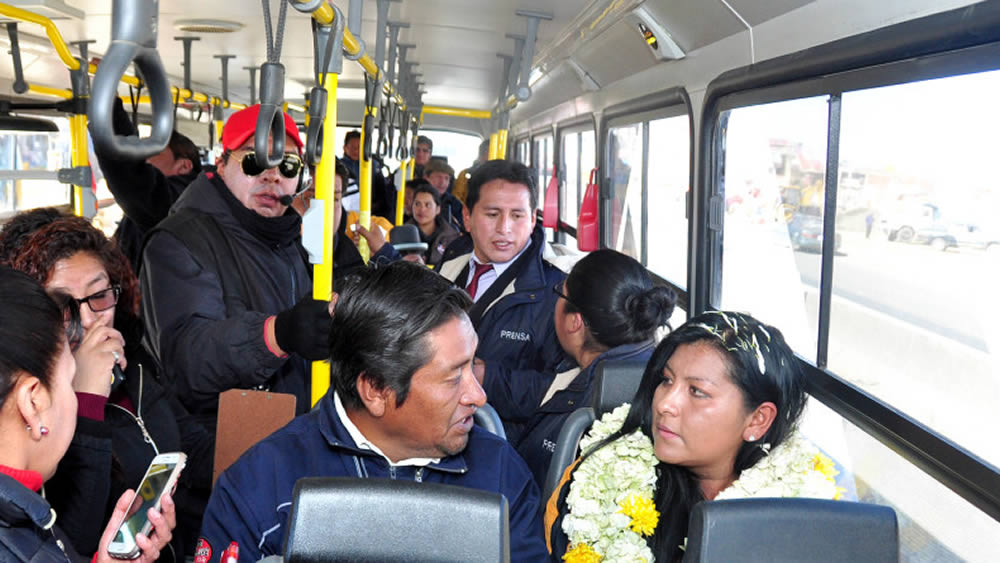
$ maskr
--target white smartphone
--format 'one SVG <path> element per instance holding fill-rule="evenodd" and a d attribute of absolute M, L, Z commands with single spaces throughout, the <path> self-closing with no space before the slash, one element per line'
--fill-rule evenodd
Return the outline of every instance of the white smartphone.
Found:
<path fill-rule="evenodd" d="M 108 548 L 109 555 L 118 559 L 137 559 L 141 554 L 141 550 L 136 543 L 135 538 L 140 533 L 147 536 L 152 528 L 147 515 L 150 507 L 159 510 L 162 495 L 172 490 L 186 462 L 186 454 L 179 452 L 158 454 L 152 461 L 130 504 L 129 508 L 114 537 Z"/>

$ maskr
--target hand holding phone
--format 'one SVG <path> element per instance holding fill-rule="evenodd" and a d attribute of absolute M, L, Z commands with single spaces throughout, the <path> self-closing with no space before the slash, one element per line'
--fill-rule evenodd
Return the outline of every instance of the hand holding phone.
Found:
<path fill-rule="evenodd" d="M 174 504 L 170 496 L 186 460 L 185 454 L 178 452 L 158 455 L 151 463 L 137 492 L 127 491 L 119 500 L 101 541 L 98 561 L 105 563 L 120 559 L 138 559 L 141 563 L 152 562 L 158 558 L 160 550 L 170 541 L 176 522 Z"/>

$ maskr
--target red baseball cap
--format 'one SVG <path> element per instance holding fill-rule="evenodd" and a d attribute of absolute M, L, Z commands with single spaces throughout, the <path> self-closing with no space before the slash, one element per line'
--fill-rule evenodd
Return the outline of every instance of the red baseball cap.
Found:
<path fill-rule="evenodd" d="M 255 132 L 260 109 L 260 103 L 238 111 L 230 116 L 223 127 L 222 140 L 223 147 L 227 150 L 232 151 L 237 149 L 251 137 Z M 300 153 L 303 147 L 303 142 L 300 136 L 298 128 L 291 116 L 287 113 L 283 113 L 286 135 L 292 138 Z"/>

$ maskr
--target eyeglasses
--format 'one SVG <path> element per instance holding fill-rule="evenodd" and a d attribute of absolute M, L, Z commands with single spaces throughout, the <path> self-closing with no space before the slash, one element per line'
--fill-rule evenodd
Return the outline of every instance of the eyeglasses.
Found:
<path fill-rule="evenodd" d="M 552 287 L 552 291 L 557 295 L 565 300 L 569 303 L 575 306 L 576 305 L 568 296 L 564 294 L 564 290 L 565 280 L 563 280 L 558 282 Z"/>
<path fill-rule="evenodd" d="M 286 152 L 277 167 L 278 172 L 284 177 L 289 179 L 296 178 L 303 166 L 303 161 L 298 155 Z M 258 163 L 254 152 L 250 151 L 245 153 L 240 160 L 241 168 L 244 174 L 250 177 L 256 177 L 269 168 L 262 168 Z"/>
<path fill-rule="evenodd" d="M 96 313 L 104 311 L 113 307 L 117 304 L 122 288 L 118 285 L 114 285 L 108 288 L 81 299 L 72 299 L 81 306 L 86 303 L 92 312 Z"/>

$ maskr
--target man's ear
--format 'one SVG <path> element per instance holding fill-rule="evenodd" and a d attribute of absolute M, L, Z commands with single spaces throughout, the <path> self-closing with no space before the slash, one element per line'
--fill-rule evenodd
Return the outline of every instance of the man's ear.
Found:
<path fill-rule="evenodd" d="M 385 415 L 390 406 L 390 400 L 394 407 L 395 394 L 387 387 L 383 389 L 379 389 L 375 387 L 363 371 L 358 377 L 356 384 L 356 388 L 363 404 L 370 415 L 377 418 Z"/>
<path fill-rule="evenodd" d="M 462 206 L 463 222 L 464 225 L 471 225 L 471 218 L 470 209 L 464 205 Z"/>
<path fill-rule="evenodd" d="M 173 169 L 175 175 L 182 175 L 189 174 L 193 169 L 193 164 L 191 160 L 187 158 L 183 158 L 175 160 L 174 165 L 174 171 Z"/>

